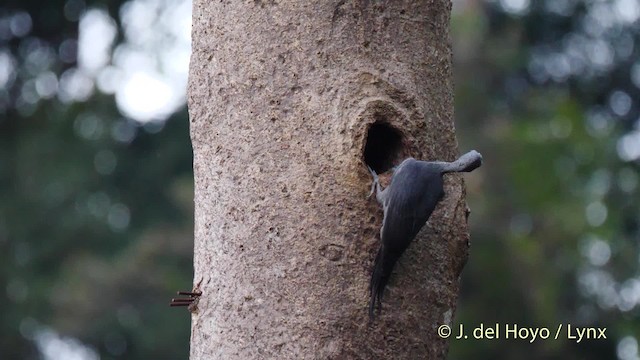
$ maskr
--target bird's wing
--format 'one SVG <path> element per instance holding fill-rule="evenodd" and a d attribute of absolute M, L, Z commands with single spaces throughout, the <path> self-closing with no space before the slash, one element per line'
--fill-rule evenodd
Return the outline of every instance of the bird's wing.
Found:
<path fill-rule="evenodd" d="M 401 254 L 415 237 L 428 220 L 443 194 L 443 182 L 440 174 L 433 174 L 433 176 L 425 177 L 404 177 L 402 182 L 398 182 L 390 187 L 388 203 L 393 205 L 393 207 L 387 207 L 385 214 L 382 235 L 383 244 L 387 246 L 389 251 L 393 251 Z M 416 186 L 422 186 L 429 191 L 422 191 L 414 192 L 405 190 Z"/>

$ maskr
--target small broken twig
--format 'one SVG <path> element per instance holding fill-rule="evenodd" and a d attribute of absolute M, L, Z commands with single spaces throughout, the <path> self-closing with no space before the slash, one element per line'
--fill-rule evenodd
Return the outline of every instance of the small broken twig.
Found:
<path fill-rule="evenodd" d="M 170 304 L 168 304 L 172 307 L 181 306 L 189 306 L 202 295 L 202 292 L 196 291 L 178 291 L 177 294 L 180 295 L 185 295 L 189 297 L 172 298 Z"/>

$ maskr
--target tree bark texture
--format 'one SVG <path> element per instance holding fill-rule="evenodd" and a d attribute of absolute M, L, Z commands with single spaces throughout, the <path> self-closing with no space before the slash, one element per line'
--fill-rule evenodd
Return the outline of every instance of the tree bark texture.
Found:
<path fill-rule="evenodd" d="M 372 181 L 365 163 L 382 173 L 408 155 L 425 160 L 455 160 L 457 152 L 453 121 L 451 50 L 448 31 L 451 7 L 450 0 L 399 1 L 291 0 L 221 1 L 195 0 L 193 16 L 193 53 L 190 66 L 189 103 L 195 174 L 195 287 L 203 293 L 192 313 L 191 359 L 444 359 L 448 344 L 436 334 L 438 325 L 451 323 L 457 299 L 459 275 L 467 259 L 468 245 L 463 181 L 459 175 L 446 175 L 446 196 L 396 267 L 384 298 L 382 313 L 371 323 L 368 318 L 369 282 L 383 214 L 376 201 L 367 197 Z"/>

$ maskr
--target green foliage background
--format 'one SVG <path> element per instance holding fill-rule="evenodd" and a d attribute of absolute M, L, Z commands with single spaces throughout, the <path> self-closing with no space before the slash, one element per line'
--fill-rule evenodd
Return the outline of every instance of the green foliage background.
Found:
<path fill-rule="evenodd" d="M 474 148 L 483 153 L 486 164 L 467 179 L 472 239 L 471 256 L 462 278 L 462 294 L 455 322 L 470 327 L 500 323 L 555 328 L 559 323 L 607 328 L 608 339 L 578 343 L 566 339 L 529 341 L 497 340 L 451 340 L 450 359 L 569 359 L 638 358 L 640 292 L 639 251 L 638 163 L 621 145 L 637 140 L 639 109 L 638 20 L 616 11 L 622 1 L 455 1 L 452 26 L 456 84 L 456 122 L 462 151 Z M 50 329 L 66 340 L 77 339 L 91 348 L 103 359 L 184 359 L 188 357 L 189 315 L 183 310 L 166 307 L 175 290 L 189 288 L 192 280 L 193 187 L 187 113 L 184 108 L 163 121 L 143 125 L 120 114 L 113 96 L 96 92 L 85 101 L 61 102 L 56 96 L 25 103 L 24 90 L 37 75 L 28 59 L 38 49 L 60 54 L 63 41 L 77 38 L 78 21 L 68 16 L 69 9 L 104 8 L 121 27 L 119 13 L 124 1 L 28 1 L 0 4 L 0 52 L 11 55 L 17 64 L 12 79 L 0 88 L 0 213 L 0 304 L 4 310 L 0 322 L 0 354 L 3 359 L 41 359 L 36 343 Z M 26 11 L 33 22 L 29 34 L 11 35 L 10 20 Z M 44 66 L 58 76 L 76 64 L 59 55 Z M 627 20 L 610 22 L 593 16 L 608 12 Z M 594 62 L 604 52 L 610 57 Z"/>

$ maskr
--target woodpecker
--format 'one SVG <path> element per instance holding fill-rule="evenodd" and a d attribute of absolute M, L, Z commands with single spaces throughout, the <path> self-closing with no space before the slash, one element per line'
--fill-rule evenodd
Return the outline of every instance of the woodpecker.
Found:
<path fill-rule="evenodd" d="M 380 247 L 376 257 L 370 283 L 370 293 L 369 316 L 373 320 L 376 304 L 380 310 L 383 293 L 395 264 L 429 218 L 438 203 L 444 197 L 443 174 L 454 172 L 469 172 L 482 165 L 482 155 L 473 149 L 453 162 L 430 161 L 421 161 L 410 157 L 404 160 L 393 172 L 391 183 L 382 191 L 377 173 L 369 167 L 373 180 L 369 197 L 376 193 L 376 198 L 383 208 L 383 221 L 380 233 L 381 241 Z"/>

